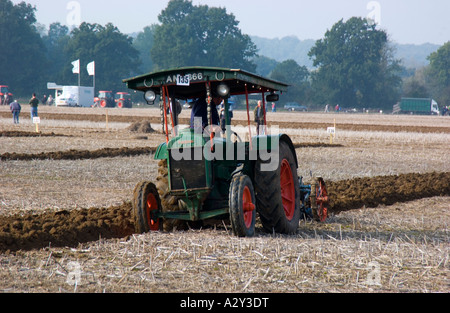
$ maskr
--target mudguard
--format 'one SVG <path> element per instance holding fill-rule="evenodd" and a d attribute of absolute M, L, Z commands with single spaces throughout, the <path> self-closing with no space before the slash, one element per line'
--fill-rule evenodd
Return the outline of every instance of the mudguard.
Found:
<path fill-rule="evenodd" d="M 261 136 L 253 137 L 252 140 L 253 149 L 255 149 L 258 151 L 272 151 L 274 148 L 278 151 L 279 143 L 283 141 L 287 144 L 295 157 L 295 161 L 298 168 L 298 161 L 296 152 L 292 141 L 288 135 L 284 134 L 279 134 L 277 135 L 273 135 Z"/>
<path fill-rule="evenodd" d="M 166 143 L 162 143 L 157 149 L 155 153 L 155 155 L 154 159 L 157 160 L 161 160 L 168 159 L 168 154 L 167 145 Z"/>

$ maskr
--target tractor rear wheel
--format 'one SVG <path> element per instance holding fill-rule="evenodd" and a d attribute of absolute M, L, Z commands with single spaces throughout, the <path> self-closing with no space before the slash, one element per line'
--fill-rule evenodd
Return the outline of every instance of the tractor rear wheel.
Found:
<path fill-rule="evenodd" d="M 256 200 L 256 206 L 264 229 L 269 232 L 275 232 L 283 234 L 291 234 L 297 231 L 301 214 L 300 209 L 300 197 L 299 182 L 297 172 L 296 157 L 287 144 L 281 140 L 279 148 L 279 161 L 278 168 L 273 171 L 265 171 L 260 167 L 266 163 L 258 159 L 256 164 L 255 175 L 255 181 L 257 197 Z"/>
<path fill-rule="evenodd" d="M 133 207 L 133 212 L 135 223 L 135 229 L 137 233 L 146 233 L 150 231 L 158 231 L 162 230 L 162 223 L 161 219 L 155 217 L 153 214 L 161 210 L 161 203 L 159 195 L 156 187 L 153 183 L 147 182 L 142 182 L 136 185 L 134 190 Z"/>
<path fill-rule="evenodd" d="M 239 174 L 234 176 L 231 183 L 229 193 L 229 202 L 230 218 L 234 235 L 241 237 L 250 237 L 254 236 L 255 232 L 256 211 L 255 208 L 255 195 L 253 185 L 251 180 L 247 175 Z"/>

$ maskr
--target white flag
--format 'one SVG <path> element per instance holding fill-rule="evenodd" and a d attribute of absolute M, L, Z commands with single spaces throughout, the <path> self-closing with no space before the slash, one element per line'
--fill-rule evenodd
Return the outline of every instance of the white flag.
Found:
<path fill-rule="evenodd" d="M 95 61 L 92 62 L 87 65 L 87 69 L 89 76 L 95 76 Z"/>
<path fill-rule="evenodd" d="M 73 69 L 72 70 L 74 74 L 80 74 L 80 60 L 77 60 L 71 63 L 73 65 Z"/>

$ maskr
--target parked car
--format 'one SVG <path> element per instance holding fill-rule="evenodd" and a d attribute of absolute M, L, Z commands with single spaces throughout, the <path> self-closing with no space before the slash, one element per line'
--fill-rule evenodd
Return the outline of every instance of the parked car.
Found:
<path fill-rule="evenodd" d="M 75 106 L 77 105 L 76 100 L 70 97 L 69 98 L 63 97 L 57 97 L 55 101 L 55 106 Z"/>
<path fill-rule="evenodd" d="M 296 111 L 307 112 L 308 110 L 308 108 L 306 106 L 298 104 L 299 103 L 293 102 L 289 102 L 291 103 L 287 103 L 284 107 L 285 110 L 290 111 Z"/>

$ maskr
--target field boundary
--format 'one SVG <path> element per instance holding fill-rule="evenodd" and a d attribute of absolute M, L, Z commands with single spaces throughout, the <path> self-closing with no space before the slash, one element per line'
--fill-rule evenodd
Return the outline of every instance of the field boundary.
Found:
<path fill-rule="evenodd" d="M 360 124 L 344 123 L 338 122 L 336 126 L 341 130 L 356 131 L 383 131 L 396 133 L 401 132 L 426 133 L 450 133 L 450 127 L 436 126 L 432 126 L 392 125 Z M 42 120 L 86 121 L 95 122 L 105 122 L 107 113 L 91 114 L 61 113 L 46 113 L 42 112 L 40 116 Z M 281 128 L 306 129 L 326 129 L 331 125 L 328 123 L 299 121 L 299 122 L 268 121 L 268 127 L 275 125 Z M 125 123 L 131 123 L 147 121 L 156 125 L 161 125 L 161 117 L 157 116 L 114 115 L 112 114 L 108 116 L 108 122 Z M 233 126 L 240 126 L 247 127 L 246 120 L 234 118 L 232 122 Z M 190 119 L 188 118 L 179 118 L 180 125 L 190 125 Z M 0 118 L 11 118 L 11 112 L 0 112 Z"/>

